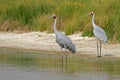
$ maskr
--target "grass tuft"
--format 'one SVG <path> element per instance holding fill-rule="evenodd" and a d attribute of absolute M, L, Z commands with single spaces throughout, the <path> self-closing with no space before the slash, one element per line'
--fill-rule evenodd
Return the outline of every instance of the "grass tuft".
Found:
<path fill-rule="evenodd" d="M 120 10 L 120 4 L 119 6 L 120 0 L 61 0 L 63 1 L 59 0 L 3 0 L 5 1 L 0 0 L 0 30 L 6 30 L 6 25 L 3 25 L 8 21 L 9 21 L 9 25 L 7 25 L 7 28 L 10 28 L 11 31 L 18 29 L 18 30 L 20 29 L 29 28 L 26 30 L 35 31 L 44 31 L 53 32 L 53 20 L 48 17 L 54 13 L 57 14 L 58 18 L 57 29 L 58 27 L 59 31 L 63 31 L 68 35 L 73 34 L 77 32 L 83 32 L 82 36 L 93 36 L 91 21 L 91 16 L 87 15 L 90 11 L 94 11 L 96 13 L 95 20 L 96 24 L 101 26 L 105 31 L 109 39 L 109 40 L 113 41 L 112 40 L 120 41 L 120 14 L 119 16 Z M 3 29 L 4 27 L 5 29 Z"/>

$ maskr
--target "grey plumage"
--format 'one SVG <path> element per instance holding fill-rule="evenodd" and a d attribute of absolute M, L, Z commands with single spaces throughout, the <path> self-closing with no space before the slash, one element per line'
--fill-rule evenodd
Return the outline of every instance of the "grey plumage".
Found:
<path fill-rule="evenodd" d="M 107 36 L 104 30 L 95 24 L 94 20 L 95 14 L 94 12 L 90 12 L 90 15 L 92 15 L 92 20 L 93 32 L 95 36 L 97 39 L 98 40 L 100 41 L 100 53 L 98 50 L 99 50 L 98 48 L 98 44 L 97 42 L 97 46 L 98 57 L 101 57 L 101 40 L 103 42 L 107 42 Z"/>
<path fill-rule="evenodd" d="M 74 45 L 71 40 L 69 39 L 71 38 L 69 38 L 63 34 L 61 32 L 57 31 L 56 26 L 56 15 L 55 14 L 50 17 L 54 18 L 54 30 L 56 37 L 56 41 L 61 47 L 62 48 L 68 49 L 70 52 L 75 53 L 76 51 L 75 43 Z"/>

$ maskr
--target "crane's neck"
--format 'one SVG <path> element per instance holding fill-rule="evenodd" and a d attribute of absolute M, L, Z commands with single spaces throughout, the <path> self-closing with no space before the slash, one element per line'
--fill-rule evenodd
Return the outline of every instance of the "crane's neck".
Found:
<path fill-rule="evenodd" d="M 56 28 L 56 17 L 54 20 L 54 32 L 57 33 L 58 32 Z"/>
<path fill-rule="evenodd" d="M 95 14 L 93 14 L 92 19 L 92 24 L 94 28 L 96 25 L 94 21 Z"/>

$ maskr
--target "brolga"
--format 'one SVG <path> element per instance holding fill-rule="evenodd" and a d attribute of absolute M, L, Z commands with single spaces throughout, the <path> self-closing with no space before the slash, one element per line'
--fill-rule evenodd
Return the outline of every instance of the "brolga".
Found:
<path fill-rule="evenodd" d="M 66 36 L 57 30 L 56 28 L 57 16 L 54 14 L 50 17 L 54 19 L 54 27 L 53 25 L 55 36 L 56 34 L 56 39 L 57 45 L 58 43 L 61 48 L 61 52 L 64 47 L 65 51 L 67 49 L 72 53 L 74 54 L 76 51 L 76 49 L 75 44 L 73 44 L 69 37 Z M 62 57 L 62 68 L 63 66 L 63 55 Z M 67 54 L 66 56 L 66 65 L 67 63 Z"/>
<path fill-rule="evenodd" d="M 92 23 L 94 36 L 96 37 L 97 41 L 97 51 L 98 57 L 101 57 L 101 52 L 102 42 L 106 43 L 107 41 L 107 37 L 105 31 L 97 25 L 96 25 L 94 21 L 95 13 L 93 11 L 89 13 L 92 17 Z"/>

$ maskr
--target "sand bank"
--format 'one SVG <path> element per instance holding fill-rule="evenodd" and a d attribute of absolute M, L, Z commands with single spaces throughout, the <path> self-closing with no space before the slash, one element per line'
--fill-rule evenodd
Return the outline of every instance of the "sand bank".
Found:
<path fill-rule="evenodd" d="M 48 34 L 44 32 L 36 32 L 20 33 L 13 33 L 9 32 L 5 33 L 6 32 L 0 32 L 0 47 L 6 47 L 22 49 L 37 50 L 54 51 L 60 52 L 61 50 L 59 46 L 55 41 L 55 35 L 53 34 Z M 93 37 L 81 37 L 81 33 L 78 33 L 73 35 L 67 36 L 75 43 L 77 52 L 76 54 L 84 54 L 97 55 L 96 52 L 96 39 Z M 113 44 L 109 43 L 103 43 L 102 48 L 102 55 L 105 56 L 111 56 L 120 57 L 120 44 L 118 43 Z"/>

